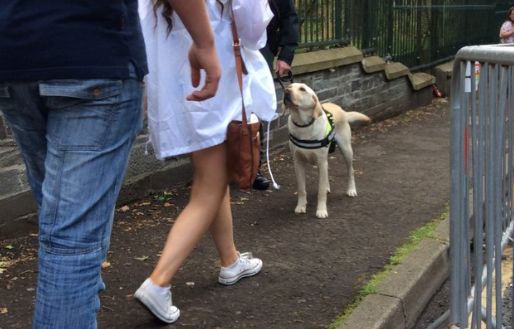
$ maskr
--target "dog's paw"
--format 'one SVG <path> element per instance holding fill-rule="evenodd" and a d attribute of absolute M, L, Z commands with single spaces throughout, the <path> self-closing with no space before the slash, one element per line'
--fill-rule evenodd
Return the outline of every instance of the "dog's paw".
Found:
<path fill-rule="evenodd" d="M 316 217 L 319 218 L 326 218 L 328 217 L 328 213 L 326 209 L 318 209 L 316 212 Z"/>
<path fill-rule="evenodd" d="M 299 205 L 297 207 L 296 205 L 295 212 L 297 214 L 306 213 L 306 207 L 304 204 L 303 206 Z"/>
<path fill-rule="evenodd" d="M 349 197 L 355 197 L 357 196 L 357 192 L 356 189 L 348 189 L 346 193 Z"/>

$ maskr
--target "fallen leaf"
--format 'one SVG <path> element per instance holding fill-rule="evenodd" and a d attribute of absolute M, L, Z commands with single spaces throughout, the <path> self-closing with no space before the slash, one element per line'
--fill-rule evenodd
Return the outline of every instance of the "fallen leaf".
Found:
<path fill-rule="evenodd" d="M 119 209 L 121 212 L 125 212 L 131 209 L 130 208 L 130 207 L 126 205 L 124 206 Z"/>
<path fill-rule="evenodd" d="M 143 206 L 151 205 L 151 202 L 143 202 L 138 205 Z"/>
<path fill-rule="evenodd" d="M 193 286 L 194 288 L 195 283 L 193 282 L 186 282 L 186 284 L 187 286 L 192 288 Z"/>
<path fill-rule="evenodd" d="M 13 246 L 9 244 L 9 245 L 4 246 L 4 248 L 10 250 L 14 249 L 14 247 Z"/>
<path fill-rule="evenodd" d="M 148 260 L 149 258 L 149 256 L 142 256 L 140 257 L 134 257 L 135 260 L 144 261 Z"/>
<path fill-rule="evenodd" d="M 111 263 L 107 261 L 104 261 L 101 266 L 103 269 L 109 268 L 111 265 Z"/>
<path fill-rule="evenodd" d="M 8 313 L 8 309 L 6 307 L 2 307 L 1 309 L 0 307 L 0 314 L 6 314 Z"/>
<path fill-rule="evenodd" d="M 165 202 L 163 206 L 167 208 L 168 207 L 174 206 L 173 205 L 173 204 L 166 202 L 166 204 Z"/>

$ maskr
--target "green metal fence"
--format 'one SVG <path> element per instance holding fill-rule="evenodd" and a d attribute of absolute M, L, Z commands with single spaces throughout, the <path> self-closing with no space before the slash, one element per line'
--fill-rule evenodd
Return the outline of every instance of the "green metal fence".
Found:
<path fill-rule="evenodd" d="M 301 49 L 306 50 L 351 44 L 361 49 L 366 53 L 372 53 L 404 63 L 413 70 L 427 68 L 452 58 L 461 47 L 471 45 L 497 43 L 499 28 L 504 19 L 506 10 L 509 6 L 514 5 L 514 1 L 496 0 L 339 0 L 295 0 L 300 19 Z"/>

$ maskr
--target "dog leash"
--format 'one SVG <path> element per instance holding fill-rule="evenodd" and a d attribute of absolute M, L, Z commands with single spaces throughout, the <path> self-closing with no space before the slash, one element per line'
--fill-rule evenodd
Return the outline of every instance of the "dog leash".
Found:
<path fill-rule="evenodd" d="M 293 76 L 292 71 L 288 71 L 288 74 L 285 76 L 280 76 L 277 71 L 276 73 L 276 77 L 283 91 L 285 91 L 284 81 L 285 82 L 293 83 Z"/>
<path fill-rule="evenodd" d="M 271 120 L 267 122 L 266 143 L 266 161 L 268 165 L 268 172 L 272 181 L 274 189 L 278 190 L 280 189 L 280 185 L 275 181 L 272 171 L 269 156 L 269 147 L 270 137 L 269 139 L 270 134 Z M 280 76 L 277 71 L 276 73 L 276 77 L 283 91 L 285 91 L 284 81 L 285 82 L 293 83 L 293 75 L 291 71 L 288 71 L 288 74 L 285 76 Z"/>

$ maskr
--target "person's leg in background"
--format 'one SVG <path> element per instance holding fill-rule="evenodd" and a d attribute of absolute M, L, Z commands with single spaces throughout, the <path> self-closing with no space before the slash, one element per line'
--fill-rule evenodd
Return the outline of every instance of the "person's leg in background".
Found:
<path fill-rule="evenodd" d="M 265 152 L 266 148 L 265 140 L 264 127 L 263 129 L 264 125 L 261 121 L 260 131 L 259 129 L 260 149 L 259 169 L 258 171 L 252 187 L 259 190 L 267 190 L 270 184 L 270 180 L 262 174 L 261 169 L 262 163 L 266 156 Z"/>
<path fill-rule="evenodd" d="M 109 243 L 114 207 L 120 189 L 132 144 L 142 124 L 141 83 L 133 79 L 122 80 L 67 80 L 40 82 L 33 92 L 32 99 L 38 99 L 39 112 L 46 114 L 46 151 L 42 198 L 39 217 L 39 272 L 33 328 L 43 328 L 62 329 L 66 328 L 89 329 L 96 328 L 96 314 L 100 307 L 99 292 L 103 287 L 100 275 L 101 265 Z M 10 96 L 16 107 L 3 112 L 10 125 L 16 127 L 24 115 L 31 117 L 31 113 L 18 114 L 14 111 L 23 108 L 25 101 L 15 92 Z M 24 157 L 32 157 L 25 144 L 20 143 Z M 29 131 L 35 129 L 30 123 L 26 122 L 18 126 Z M 19 135 L 27 135 L 22 130 Z"/>

